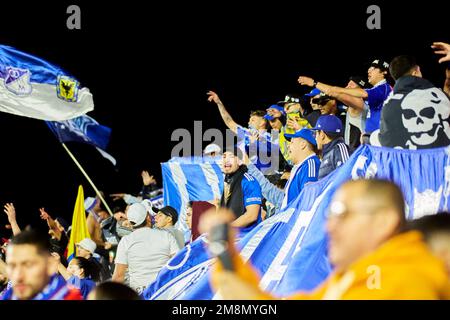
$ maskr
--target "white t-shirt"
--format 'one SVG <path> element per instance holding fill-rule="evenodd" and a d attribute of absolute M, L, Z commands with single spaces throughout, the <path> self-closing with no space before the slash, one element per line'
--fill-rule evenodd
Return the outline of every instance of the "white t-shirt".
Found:
<path fill-rule="evenodd" d="M 150 284 L 155 280 L 159 271 L 165 266 L 168 261 L 179 249 L 176 241 L 172 234 L 166 231 L 145 227 L 133 231 L 132 233 L 122 238 L 119 243 L 116 255 L 115 263 L 127 265 L 129 275 L 130 287 L 140 293 Z"/>
<path fill-rule="evenodd" d="M 185 243 L 184 239 L 184 235 L 183 232 L 176 228 L 172 226 L 172 227 L 166 229 L 167 231 L 171 233 L 174 237 L 175 238 L 180 250 L 184 247 Z"/>

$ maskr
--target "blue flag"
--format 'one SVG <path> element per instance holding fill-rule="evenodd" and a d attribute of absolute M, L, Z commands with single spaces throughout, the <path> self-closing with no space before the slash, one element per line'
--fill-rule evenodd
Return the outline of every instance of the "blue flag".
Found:
<path fill-rule="evenodd" d="M 99 152 L 116 166 L 116 160 L 105 151 L 110 139 L 111 132 L 110 128 L 99 124 L 96 120 L 86 115 L 81 116 L 73 119 L 62 121 L 46 121 L 48 126 L 61 143 L 70 142 L 77 142 L 86 143 L 96 147 Z"/>
<path fill-rule="evenodd" d="M 415 219 L 449 209 L 450 187 L 450 148 L 443 148 L 412 151 L 375 147 L 364 145 L 359 148 L 344 165 L 322 180 L 307 185 L 292 204 L 285 210 L 273 216 L 257 226 L 238 243 L 241 256 L 247 263 L 251 263 L 261 276 L 260 287 L 277 297 L 284 297 L 300 291 L 307 291 L 315 288 L 325 280 L 332 270 L 327 255 L 327 238 L 325 226 L 329 204 L 335 191 L 347 180 L 377 178 L 393 181 L 402 189 L 406 204 L 405 216 L 409 219 Z M 209 266 L 215 261 L 208 255 L 204 244 L 200 245 L 201 239 L 195 241 L 190 248 L 189 256 L 192 260 L 182 258 L 187 257 L 187 249 L 182 250 L 169 263 L 169 267 L 164 268 L 154 283 L 147 288 L 145 298 L 150 299 L 213 299 L 220 298 L 209 285 Z"/>
<path fill-rule="evenodd" d="M 8 46 L 0 45 L 0 111 L 22 116 L 43 120 L 56 121 L 71 119 L 82 115 L 94 109 L 93 97 L 87 88 L 81 86 L 79 81 L 61 68 L 42 59 Z"/>
<path fill-rule="evenodd" d="M 223 175 L 220 167 L 217 162 L 220 158 L 200 157 L 194 157 L 190 158 L 174 158 L 167 162 L 161 164 L 163 183 L 164 204 L 174 207 L 180 213 L 176 227 L 184 232 L 188 232 L 188 228 L 185 221 L 186 213 L 186 206 L 189 201 L 208 201 L 220 199 L 223 189 Z"/>

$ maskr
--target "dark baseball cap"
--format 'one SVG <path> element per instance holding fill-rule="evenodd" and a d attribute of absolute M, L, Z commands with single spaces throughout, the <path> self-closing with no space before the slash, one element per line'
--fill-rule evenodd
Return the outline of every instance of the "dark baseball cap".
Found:
<path fill-rule="evenodd" d="M 152 207 L 153 212 L 158 213 L 160 212 L 172 218 L 172 222 L 174 226 L 178 220 L 178 213 L 175 208 L 174 208 L 170 206 L 166 206 L 160 209 L 159 209 L 155 207 Z"/>
<path fill-rule="evenodd" d="M 301 103 L 301 96 L 297 94 L 287 94 L 285 97 L 285 99 L 281 101 L 278 101 L 277 104 L 282 105 L 289 103 Z"/>
<path fill-rule="evenodd" d="M 389 63 L 386 61 L 382 59 L 375 59 L 371 64 L 370 66 L 375 68 L 379 68 L 382 71 L 389 71 Z"/>
<path fill-rule="evenodd" d="M 367 84 L 367 82 L 363 77 L 357 76 L 351 76 L 349 79 L 349 80 L 354 82 L 361 88 L 366 88 Z"/>

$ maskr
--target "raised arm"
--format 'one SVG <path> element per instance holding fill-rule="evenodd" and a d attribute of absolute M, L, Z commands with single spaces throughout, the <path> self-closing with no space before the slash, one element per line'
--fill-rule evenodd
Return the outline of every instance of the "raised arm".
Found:
<path fill-rule="evenodd" d="M 335 86 L 331 86 L 320 82 L 316 82 L 311 78 L 303 76 L 298 77 L 298 81 L 301 85 L 305 85 L 311 87 L 315 87 L 326 94 L 331 96 L 335 96 L 339 94 L 346 94 L 358 98 L 366 99 L 368 96 L 367 92 L 363 89 L 359 88 L 344 88 Z"/>
<path fill-rule="evenodd" d="M 46 212 L 44 208 L 41 208 L 39 209 L 40 213 L 40 218 L 46 221 L 48 225 L 49 229 L 53 231 L 53 233 L 58 240 L 62 239 L 61 238 L 62 233 L 61 232 L 58 228 L 54 219 Z"/>
<path fill-rule="evenodd" d="M 442 42 L 434 42 L 432 46 L 431 46 L 434 50 L 438 50 L 433 53 L 442 55 L 444 56 L 439 59 L 439 63 L 450 61 L 450 44 Z"/>
<path fill-rule="evenodd" d="M 362 98 L 355 97 L 347 94 L 339 93 L 337 94 L 333 92 L 332 91 L 330 96 L 331 96 L 335 98 L 349 107 L 357 110 L 362 111 L 364 110 L 364 102 Z"/>
<path fill-rule="evenodd" d="M 211 102 L 215 102 L 217 105 L 222 118 L 227 127 L 235 133 L 237 133 L 237 129 L 238 125 L 232 118 L 231 116 L 225 108 L 225 107 L 216 93 L 212 91 L 207 92 L 208 97 L 208 101 Z"/>
<path fill-rule="evenodd" d="M 8 220 L 11 226 L 12 230 L 14 236 L 20 233 L 22 231 L 21 230 L 16 220 L 16 212 L 13 204 L 11 203 L 6 203 L 4 207 L 4 211 L 6 214 L 8 218 Z"/>
<path fill-rule="evenodd" d="M 58 271 L 65 280 L 68 280 L 71 276 L 67 269 L 61 262 L 61 258 L 59 254 L 55 252 L 54 252 L 50 254 L 56 259 L 58 264 L 57 267 Z"/>

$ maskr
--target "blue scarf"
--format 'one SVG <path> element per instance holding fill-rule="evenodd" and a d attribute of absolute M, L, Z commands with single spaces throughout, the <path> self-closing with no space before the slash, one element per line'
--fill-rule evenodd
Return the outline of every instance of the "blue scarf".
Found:
<path fill-rule="evenodd" d="M 69 293 L 69 289 L 66 285 L 66 282 L 62 276 L 57 275 L 53 275 L 50 279 L 49 284 L 39 293 L 31 300 L 63 300 L 65 296 Z M 17 300 L 17 297 L 13 293 L 13 289 L 10 287 L 0 299 L 1 300 Z"/>

